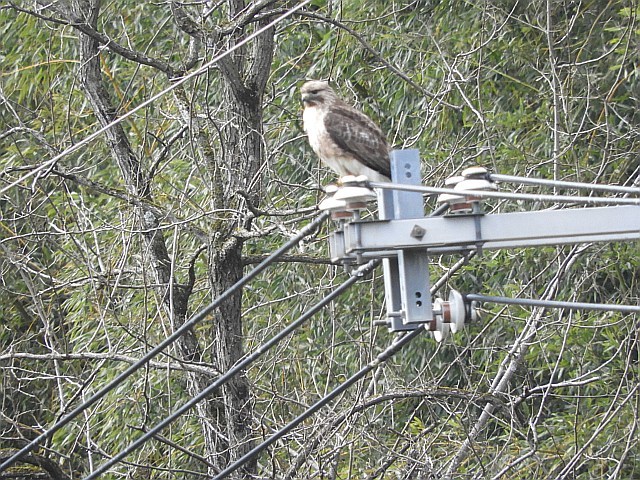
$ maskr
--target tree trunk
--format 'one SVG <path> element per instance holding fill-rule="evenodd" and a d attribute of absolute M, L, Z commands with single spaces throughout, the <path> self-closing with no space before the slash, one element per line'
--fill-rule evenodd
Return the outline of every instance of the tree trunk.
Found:
<path fill-rule="evenodd" d="M 246 200 L 237 194 L 239 190 L 244 191 L 249 202 L 257 203 L 260 195 L 262 184 L 259 172 L 264 161 L 264 140 L 262 130 L 262 100 L 273 52 L 273 31 L 268 31 L 255 41 L 253 57 L 255 62 L 245 75 L 244 55 L 235 56 L 232 61 L 225 61 L 222 69 L 224 76 L 223 104 L 228 106 L 225 113 L 225 128 L 222 132 L 225 155 L 217 166 L 218 172 L 222 166 L 228 171 L 229 179 L 224 197 L 217 199 L 217 204 L 239 212 L 247 208 L 242 205 Z M 221 389 L 225 412 L 226 429 L 229 439 L 228 461 L 234 461 L 252 449 L 253 404 L 247 379 L 244 374 L 235 377 Z M 222 371 L 226 371 L 244 355 L 241 303 L 241 293 L 222 304 L 215 315 L 214 330 L 216 363 Z M 213 297 L 219 296 L 242 276 L 242 241 L 233 237 L 222 236 L 213 242 L 210 254 L 210 278 Z M 257 460 L 246 463 L 233 478 L 248 478 L 257 471 Z M 230 223 L 234 229 L 240 221 L 247 227 L 246 219 L 237 218 Z M 244 81 L 238 84 L 239 75 Z M 220 191 L 214 185 L 212 191 Z"/>
<path fill-rule="evenodd" d="M 259 172 L 264 160 L 264 140 L 262 132 L 262 99 L 272 60 L 274 44 L 273 30 L 269 30 L 221 61 L 219 65 L 223 87 L 219 99 L 225 107 L 223 115 L 225 127 L 219 132 L 222 145 L 220 156 L 216 156 L 207 126 L 197 114 L 197 108 L 182 87 L 174 89 L 174 97 L 184 123 L 190 130 L 200 155 L 211 173 L 211 204 L 227 217 L 212 224 L 209 248 L 209 275 L 212 299 L 217 297 L 242 277 L 242 239 L 234 234 L 237 228 L 250 228 L 250 217 L 243 215 L 247 201 L 258 203 L 262 186 Z M 203 401 L 197 407 L 208 460 L 219 469 L 237 459 L 252 448 L 252 402 L 247 378 L 240 374 L 221 389 L 218 398 Z M 117 116 L 101 71 L 100 52 L 103 46 L 98 37 L 83 32 L 87 26 L 96 32 L 100 10 L 100 0 L 76 0 L 71 3 L 54 7 L 72 23 L 79 26 L 81 82 L 101 127 L 110 124 Z M 244 355 L 241 301 L 241 292 L 225 301 L 214 314 L 215 321 L 206 342 L 212 349 L 202 352 L 195 332 L 189 332 L 176 342 L 180 356 L 186 361 L 210 360 L 221 371 L 226 371 Z M 178 284 L 175 280 L 166 242 L 160 228 L 162 219 L 142 203 L 137 212 L 148 262 L 153 268 L 158 291 L 173 328 L 179 328 L 187 317 L 190 288 Z M 141 167 L 141 162 L 131 146 L 121 123 L 106 130 L 106 141 L 120 170 L 125 187 L 132 196 L 151 202 L 150 180 Z M 259 28 L 260 21 L 253 27 L 248 22 L 230 34 L 217 39 L 219 49 L 230 48 L 247 34 L 247 28 Z M 197 395 L 212 379 L 200 373 L 189 372 L 187 386 L 190 395 Z M 234 18 L 246 9 L 244 1 L 228 0 L 229 19 Z M 183 27 L 191 21 L 181 5 L 173 4 L 172 8 L 178 24 Z M 238 472 L 235 478 L 247 478 L 256 472 L 257 464 L 254 460 Z M 182 28 L 184 32 L 202 37 L 203 33 Z M 209 474 L 216 469 L 209 467 Z"/>
<path fill-rule="evenodd" d="M 147 262 L 151 265 L 158 291 L 173 329 L 180 328 L 186 320 L 190 288 L 177 283 L 172 274 L 172 266 L 165 239 L 160 228 L 160 220 L 153 210 L 142 206 L 137 208 L 138 219 L 147 257 Z M 100 65 L 100 43 L 90 36 L 79 32 L 80 48 L 80 76 L 82 85 L 93 108 L 94 114 L 103 128 L 116 118 L 115 109 L 103 81 Z M 128 192 L 135 197 L 145 199 L 148 204 L 152 203 L 151 193 L 148 185 L 149 181 L 142 172 L 140 159 L 134 154 L 122 124 L 118 124 L 105 131 L 107 143 L 122 175 L 123 181 Z M 213 410 L 207 401 L 199 405 L 199 416 L 206 448 L 210 458 L 214 456 L 217 430 L 211 420 Z M 186 361 L 200 361 L 202 356 L 195 332 L 191 331 L 186 333 L 177 340 L 176 345 L 181 357 Z M 99 2 L 86 1 L 79 4 L 82 11 L 68 13 L 72 19 L 79 14 L 85 18 L 87 23 L 96 28 L 99 11 Z M 188 390 L 191 395 L 198 394 L 212 379 L 200 373 L 188 372 Z"/>

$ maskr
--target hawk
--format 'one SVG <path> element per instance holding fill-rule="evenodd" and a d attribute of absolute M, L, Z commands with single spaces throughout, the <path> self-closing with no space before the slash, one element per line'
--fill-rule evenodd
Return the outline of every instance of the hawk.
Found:
<path fill-rule="evenodd" d="M 301 87 L 302 101 L 304 105 L 303 120 L 304 129 L 308 136 L 311 147 L 321 160 L 341 176 L 352 175 L 365 175 L 370 181 L 386 182 L 390 181 L 390 170 L 389 147 L 382 131 L 368 116 L 352 107 L 338 97 L 332 88 L 325 81 L 308 81 Z"/>

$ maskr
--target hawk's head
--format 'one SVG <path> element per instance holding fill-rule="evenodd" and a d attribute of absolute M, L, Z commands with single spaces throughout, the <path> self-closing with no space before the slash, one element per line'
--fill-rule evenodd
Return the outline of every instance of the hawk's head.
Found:
<path fill-rule="evenodd" d="M 305 107 L 311 107 L 330 103 L 334 101 L 338 98 L 332 88 L 324 81 L 313 80 L 307 82 L 301 87 L 302 101 Z"/>

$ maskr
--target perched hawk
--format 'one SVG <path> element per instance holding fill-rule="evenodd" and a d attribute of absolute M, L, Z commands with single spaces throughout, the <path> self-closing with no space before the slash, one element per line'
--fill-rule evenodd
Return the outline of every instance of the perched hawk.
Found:
<path fill-rule="evenodd" d="M 369 117 L 349 105 L 339 98 L 331 87 L 325 81 L 308 81 L 301 88 L 302 100 L 304 104 L 303 123 L 312 148 L 321 160 L 341 176 L 350 175 L 364 175 L 371 181 L 389 182 L 390 176 L 389 146 L 382 131 Z"/>

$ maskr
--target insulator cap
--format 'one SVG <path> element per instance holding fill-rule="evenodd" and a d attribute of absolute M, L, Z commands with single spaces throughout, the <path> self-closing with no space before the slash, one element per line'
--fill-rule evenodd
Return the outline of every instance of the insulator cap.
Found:
<path fill-rule="evenodd" d="M 334 199 L 344 201 L 348 203 L 361 202 L 368 202 L 376 199 L 377 197 L 375 193 L 370 189 L 365 187 L 359 186 L 342 186 L 333 196 Z"/>
<path fill-rule="evenodd" d="M 462 176 L 468 179 L 476 178 L 487 178 L 488 171 L 485 167 L 481 166 L 473 166 L 465 169 L 461 172 Z"/>
<path fill-rule="evenodd" d="M 445 186 L 453 189 L 457 191 L 484 190 L 497 190 L 496 185 L 489 180 L 486 167 L 474 166 L 466 169 L 462 171 L 462 175 L 451 177 L 445 180 Z M 448 194 L 442 194 L 438 196 L 438 203 L 447 203 L 450 207 L 449 214 L 470 214 L 478 211 L 473 205 L 483 201 L 482 197 L 466 193 L 464 195 Z"/>
<path fill-rule="evenodd" d="M 344 210 L 346 207 L 346 202 L 342 200 L 337 199 L 332 196 L 327 197 L 320 202 L 318 206 L 319 210 L 324 211 L 331 211 Z"/>

